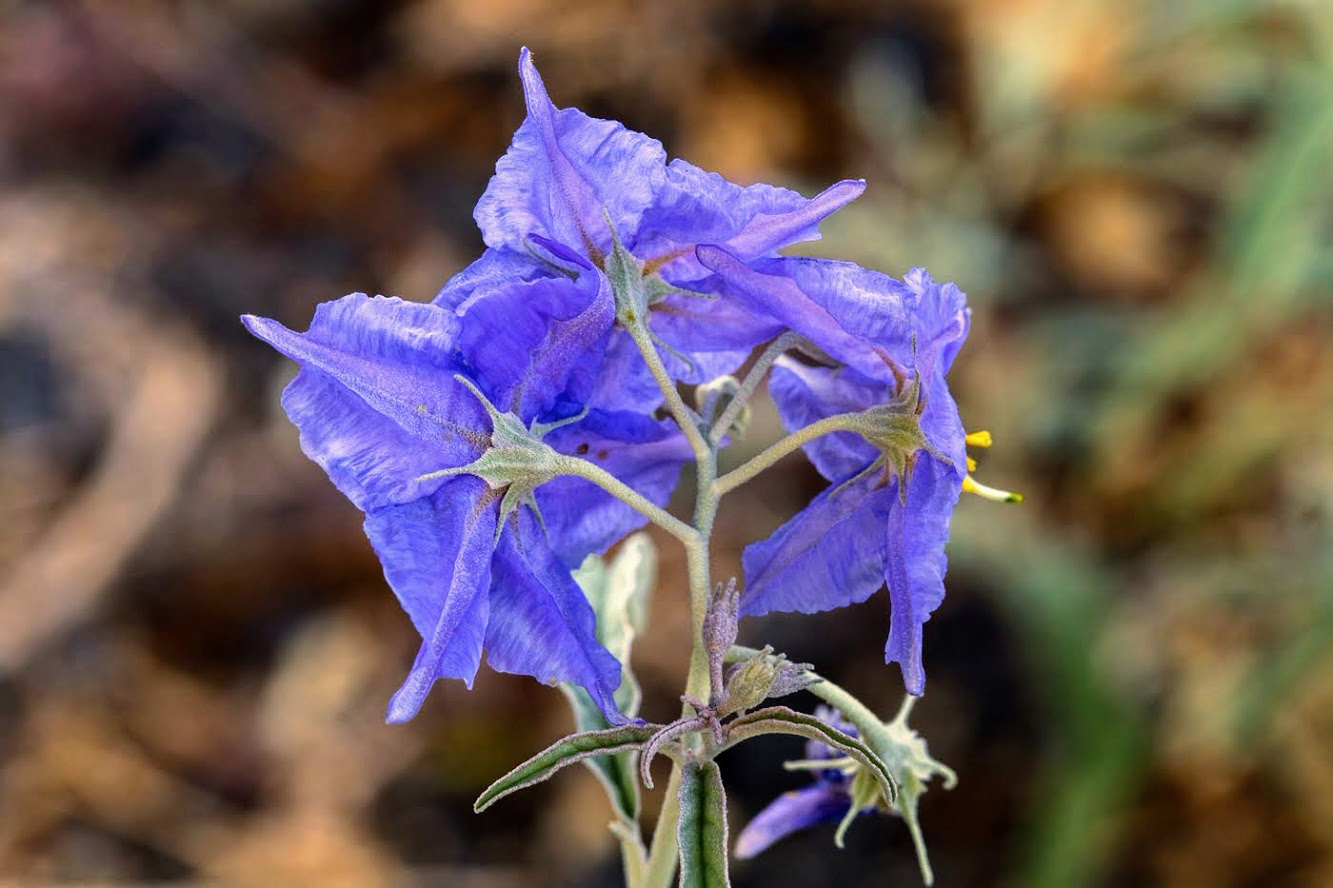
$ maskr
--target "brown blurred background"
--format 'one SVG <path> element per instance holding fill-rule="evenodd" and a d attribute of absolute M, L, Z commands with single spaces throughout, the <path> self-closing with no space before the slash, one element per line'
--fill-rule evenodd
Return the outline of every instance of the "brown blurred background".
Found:
<path fill-rule="evenodd" d="M 0 2 L 0 883 L 16 885 L 615 886 L 619 878 L 605 804 L 593 779 L 577 770 L 475 817 L 470 801 L 489 781 L 569 727 L 561 696 L 530 681 L 484 672 L 472 693 L 448 683 L 410 726 L 386 728 L 382 714 L 417 645 L 360 532 L 359 515 L 302 456 L 276 397 L 293 370 L 239 327 L 245 311 L 304 328 L 316 303 L 359 289 L 425 300 L 482 248 L 469 213 L 522 115 L 516 52 L 531 45 L 555 100 L 659 136 L 672 153 L 741 181 L 774 180 L 810 193 L 843 176 L 868 178 L 868 194 L 828 223 L 816 251 L 899 273 L 918 263 L 970 293 L 976 320 L 953 381 L 968 426 L 996 434 L 978 477 L 1028 495 L 1021 508 L 966 500 L 956 518 L 948 599 L 926 630 L 930 692 L 913 719 L 962 783 L 921 803 L 940 886 L 1294 886 L 1333 886 L 1333 33 L 1333 4 L 1250 0 L 917 0 L 910 2 L 707 0 L 233 0 Z M 737 886 L 918 885 L 907 831 L 890 818 L 862 819 L 838 853 L 827 829 L 792 839 L 734 870 Z M 888 607 L 883 599 L 817 618 L 753 620 L 746 636 L 808 659 L 890 715 L 902 688 L 881 657 Z M 665 537 L 653 633 L 636 652 L 652 718 L 669 718 L 683 679 L 687 627 L 678 550 Z M 814 473 L 796 459 L 725 505 L 719 570 L 821 488 Z M 736 825 L 801 778 L 779 768 L 800 747 L 773 740 L 724 758 Z M 778 433 L 770 410 L 761 410 L 747 449 Z"/>

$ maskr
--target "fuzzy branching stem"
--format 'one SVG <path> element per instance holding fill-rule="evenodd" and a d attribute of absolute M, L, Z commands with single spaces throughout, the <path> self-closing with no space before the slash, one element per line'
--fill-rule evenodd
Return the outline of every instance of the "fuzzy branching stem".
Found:
<path fill-rule="evenodd" d="M 777 358 L 796 345 L 802 338 L 798 333 L 786 332 L 770 342 L 757 359 L 741 383 L 736 393 L 722 413 L 713 424 L 707 438 L 715 444 L 723 438 L 758 387 Z"/>
<path fill-rule="evenodd" d="M 719 498 L 715 490 L 717 471 L 716 449 L 702 431 L 698 416 L 684 403 L 645 326 L 640 323 L 630 323 L 627 329 L 662 392 L 667 407 L 686 438 L 695 456 L 697 488 L 693 526 L 687 534 L 675 534 L 685 543 L 691 596 L 692 632 L 691 656 L 685 695 L 697 700 L 709 700 L 711 689 L 708 659 L 702 636 L 703 622 L 708 610 L 711 586 L 710 571 L 710 540 Z M 676 794 L 680 779 L 680 767 L 677 763 L 672 770 L 671 779 L 654 834 L 643 882 L 643 888 L 671 888 L 675 875 L 678 851 L 676 833 L 679 808 Z M 684 715 L 691 715 L 691 708 L 687 706 Z"/>
<path fill-rule="evenodd" d="M 577 477 L 592 483 L 626 504 L 683 542 L 688 547 L 700 544 L 699 535 L 693 527 L 667 512 L 593 462 L 569 455 L 559 461 L 562 474 Z"/>
<path fill-rule="evenodd" d="M 831 433 L 857 430 L 864 421 L 861 413 L 848 413 L 831 416 L 817 421 L 778 441 L 740 466 L 717 479 L 713 486 L 713 493 L 719 497 L 734 490 L 809 442 Z"/>
<path fill-rule="evenodd" d="M 644 323 L 631 323 L 625 328 L 640 352 L 653 377 L 663 394 L 668 409 L 685 436 L 698 462 L 702 463 L 712 457 L 713 450 L 701 431 L 697 414 L 686 405 L 662 360 Z"/>

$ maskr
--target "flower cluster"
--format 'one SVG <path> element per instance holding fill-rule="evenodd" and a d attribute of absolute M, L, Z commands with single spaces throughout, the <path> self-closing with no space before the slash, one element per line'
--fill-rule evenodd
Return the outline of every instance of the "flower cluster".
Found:
<path fill-rule="evenodd" d="M 622 666 L 598 641 L 593 611 L 569 573 L 588 555 L 602 553 L 648 519 L 685 526 L 662 511 L 685 463 L 727 436 L 679 402 L 675 384 L 706 384 L 738 370 L 757 347 L 778 339 L 786 352 L 775 363 L 769 388 L 788 431 L 799 434 L 822 422 L 829 432 L 800 442 L 830 487 L 771 537 L 746 549 L 741 614 L 829 609 L 864 600 L 886 584 L 892 601 L 886 660 L 900 664 L 908 691 L 922 692 L 921 628 L 943 597 L 944 551 L 951 512 L 968 479 L 964 432 L 944 378 L 969 329 L 964 294 L 916 269 L 900 280 L 846 263 L 781 257 L 779 249 L 817 236 L 820 221 L 862 193 L 864 182 L 842 181 L 813 198 L 764 184 L 741 186 L 667 155 L 659 142 L 613 122 L 554 107 L 526 49 L 519 62 L 528 112 L 474 213 L 488 249 L 426 305 L 356 294 L 320 306 L 307 333 L 296 333 L 268 319 L 245 317 L 249 330 L 302 367 L 282 398 L 305 452 L 365 515 L 365 529 L 395 593 L 423 638 L 420 654 L 388 709 L 391 722 L 412 718 L 437 678 L 473 680 L 484 650 L 491 668 L 583 687 L 611 725 L 625 722 L 614 701 Z M 658 418 L 665 401 L 673 418 Z"/>

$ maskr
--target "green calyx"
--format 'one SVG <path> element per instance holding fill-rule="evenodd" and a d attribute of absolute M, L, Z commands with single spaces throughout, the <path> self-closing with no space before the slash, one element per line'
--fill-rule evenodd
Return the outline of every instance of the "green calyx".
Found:
<path fill-rule="evenodd" d="M 857 817 L 863 812 L 890 805 L 883 797 L 878 785 L 867 771 L 857 766 L 853 772 L 849 791 L 851 803 L 847 812 L 840 823 L 835 833 L 834 842 L 835 846 L 840 849 L 844 848 L 846 833 Z"/>
<path fill-rule="evenodd" d="M 501 413 L 467 377 L 456 375 L 455 379 L 472 393 L 484 407 L 492 423 L 490 444 L 476 460 L 466 465 L 430 473 L 417 479 L 422 481 L 462 474 L 474 475 L 483 479 L 492 490 L 503 491 L 498 532 L 504 521 L 521 506 L 528 506 L 540 521 L 541 516 L 533 495 L 537 487 L 561 475 L 566 458 L 541 440 L 551 431 L 581 420 L 584 413 L 553 423 L 533 422 L 526 427 L 514 413 Z"/>
<path fill-rule="evenodd" d="M 610 281 L 615 303 L 617 320 L 625 328 L 642 324 L 646 329 L 648 314 L 651 308 L 673 295 L 681 294 L 706 299 L 714 298 L 709 295 L 681 289 L 670 284 L 657 273 L 654 266 L 661 263 L 644 263 L 628 251 L 613 234 L 613 247 L 603 261 L 603 269 Z"/>
<path fill-rule="evenodd" d="M 762 650 L 734 665 L 727 675 L 723 701 L 717 712 L 720 717 L 751 710 L 767 700 L 788 695 L 817 683 L 821 680 L 813 674 L 810 664 L 789 662 L 784 654 L 775 654 L 769 645 Z"/>
<path fill-rule="evenodd" d="M 613 248 L 604 260 L 603 267 L 611 286 L 615 302 L 617 318 L 625 327 L 646 320 L 649 303 L 649 293 L 646 284 L 641 263 L 621 243 L 618 238 L 613 238 Z"/>
<path fill-rule="evenodd" d="M 735 666 L 729 675 L 725 690 L 725 699 L 719 711 L 719 715 L 724 717 L 735 712 L 742 712 L 755 708 L 769 697 L 771 688 L 777 679 L 779 671 L 779 665 L 763 653 Z"/>
<path fill-rule="evenodd" d="M 840 489 L 851 486 L 870 476 L 879 475 L 877 486 L 883 486 L 898 477 L 900 497 L 905 497 L 908 478 L 918 454 L 924 451 L 942 462 L 952 465 L 952 461 L 938 452 L 928 440 L 921 426 L 921 417 L 925 404 L 920 395 L 920 378 L 914 377 L 901 382 L 898 395 L 888 404 L 867 410 L 856 421 L 853 430 L 880 451 L 880 455 L 867 468 L 841 485 Z"/>
<path fill-rule="evenodd" d="M 957 775 L 952 769 L 930 756 L 925 740 L 906 723 L 916 699 L 908 695 L 894 719 L 885 724 L 884 743 L 877 749 L 899 782 L 900 792 L 891 806 L 907 826 L 915 847 L 923 879 L 927 886 L 933 884 L 933 874 L 918 816 L 919 797 L 926 791 L 929 780 L 940 776 L 944 790 L 952 789 L 957 783 Z"/>

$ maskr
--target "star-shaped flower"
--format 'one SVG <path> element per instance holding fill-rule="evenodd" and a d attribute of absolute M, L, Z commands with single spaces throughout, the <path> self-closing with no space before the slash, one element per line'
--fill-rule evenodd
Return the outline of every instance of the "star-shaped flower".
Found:
<path fill-rule="evenodd" d="M 472 683 L 484 649 L 492 669 L 583 686 L 611 723 L 624 722 L 613 700 L 621 665 L 596 641 L 593 612 L 569 573 L 587 554 L 601 551 L 644 521 L 640 515 L 583 480 L 483 477 L 466 470 L 501 445 L 503 435 L 531 435 L 532 444 L 591 459 L 657 503 L 665 502 L 688 453 L 676 430 L 642 416 L 595 411 L 579 417 L 568 402 L 588 386 L 579 380 L 581 347 L 565 341 L 565 326 L 591 302 L 576 280 L 556 279 L 510 284 L 550 311 L 486 324 L 474 317 L 466 330 L 452 310 L 356 293 L 318 307 L 308 333 L 295 333 L 273 321 L 248 315 L 244 320 L 251 332 L 300 364 L 302 369 L 283 394 L 282 404 L 301 434 L 302 449 L 366 515 L 365 529 L 393 589 L 424 641 L 407 680 L 389 705 L 390 722 L 414 717 L 435 680 L 448 677 Z M 472 355 L 485 359 L 488 346 L 500 351 L 476 367 L 460 360 L 460 343 L 488 334 Z M 573 411 L 577 421 L 545 424 L 542 418 Z"/>
<path fill-rule="evenodd" d="M 789 190 L 762 184 L 739 186 L 677 158 L 668 163 L 661 143 L 616 122 L 593 118 L 575 109 L 556 109 L 550 98 L 526 48 L 519 64 L 528 112 L 474 213 L 489 250 L 473 265 L 448 284 L 435 301 L 466 313 L 508 295 L 486 286 L 497 278 L 532 280 L 546 275 L 604 273 L 615 250 L 642 277 L 650 330 L 663 346 L 675 376 L 697 383 L 734 370 L 754 346 L 774 336 L 780 328 L 768 318 L 757 317 L 719 291 L 717 280 L 695 257 L 696 244 L 719 244 L 743 259 L 774 256 L 780 247 L 818 237 L 818 222 L 863 192 L 863 181 L 842 181 L 811 200 Z M 596 347 L 606 360 L 592 404 L 640 409 L 658 404 L 661 394 L 644 371 L 635 346 L 623 332 L 613 330 L 616 312 L 611 293 L 603 290 L 604 306 L 597 316 Z"/>
<path fill-rule="evenodd" d="M 902 281 L 846 263 L 804 259 L 765 260 L 748 264 L 723 249 L 699 248 L 700 259 L 723 278 L 730 293 L 810 340 L 833 366 L 811 365 L 785 356 L 776 363 L 769 386 L 786 429 L 793 432 L 828 416 L 868 411 L 862 431 L 833 433 L 807 444 L 804 449 L 819 472 L 834 484 L 768 539 L 745 549 L 746 588 L 741 607 L 747 616 L 777 611 L 817 612 L 863 601 L 887 583 L 892 604 L 885 662 L 899 662 L 908 691 L 920 695 L 926 682 L 921 661 L 921 627 L 944 597 L 945 553 L 951 515 L 968 472 L 963 429 L 945 377 L 970 326 L 964 295 L 953 285 L 938 285 L 923 270 L 914 270 Z"/>

